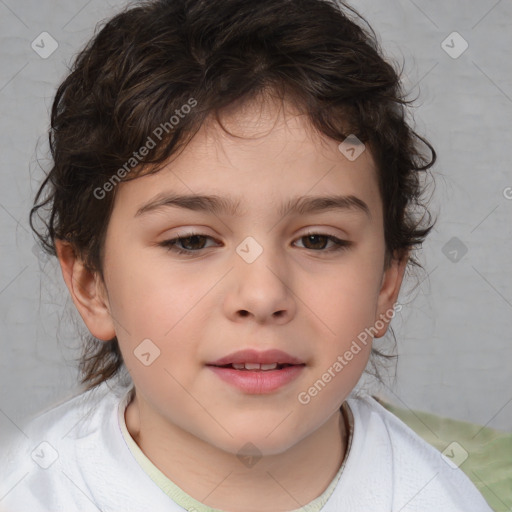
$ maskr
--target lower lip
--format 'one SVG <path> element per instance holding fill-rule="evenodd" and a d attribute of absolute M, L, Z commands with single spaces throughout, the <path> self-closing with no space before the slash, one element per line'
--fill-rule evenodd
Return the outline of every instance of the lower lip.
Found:
<path fill-rule="evenodd" d="M 273 392 L 297 378 L 304 368 L 304 365 L 292 365 L 279 370 L 265 370 L 261 371 L 241 370 L 237 370 L 232 368 L 220 367 L 208 365 L 209 368 L 223 380 L 247 393 L 256 394 L 265 394 Z"/>

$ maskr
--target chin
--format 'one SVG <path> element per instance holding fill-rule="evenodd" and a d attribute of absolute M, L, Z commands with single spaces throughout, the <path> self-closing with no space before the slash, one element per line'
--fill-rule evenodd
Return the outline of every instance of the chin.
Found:
<path fill-rule="evenodd" d="M 284 430 L 279 436 L 275 435 L 266 435 L 273 429 L 265 430 L 254 429 L 254 432 L 250 431 L 241 432 L 237 433 L 230 431 L 233 436 L 228 439 L 224 438 L 224 442 L 217 440 L 206 441 L 226 452 L 236 456 L 244 463 L 244 460 L 252 458 L 256 460 L 264 456 L 269 456 L 282 454 L 292 447 L 295 443 Z"/>

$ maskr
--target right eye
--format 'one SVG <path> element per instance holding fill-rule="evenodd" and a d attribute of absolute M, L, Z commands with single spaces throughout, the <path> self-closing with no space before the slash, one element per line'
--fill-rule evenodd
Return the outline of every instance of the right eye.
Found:
<path fill-rule="evenodd" d="M 205 248 L 203 243 L 201 243 L 201 239 L 213 239 L 212 237 L 205 235 L 197 233 L 187 233 L 183 236 L 182 236 L 167 240 L 165 240 L 158 244 L 159 246 L 166 247 L 168 251 L 174 252 L 180 254 L 187 255 L 191 255 L 196 252 L 200 250 Z M 191 246 L 195 246 L 199 245 L 201 247 L 195 247 L 195 249 L 179 248 L 178 244 Z"/>

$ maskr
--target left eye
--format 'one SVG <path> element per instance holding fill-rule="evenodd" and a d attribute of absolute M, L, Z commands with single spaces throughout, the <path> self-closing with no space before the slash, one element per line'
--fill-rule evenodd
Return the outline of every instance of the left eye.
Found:
<path fill-rule="evenodd" d="M 308 233 L 299 238 L 298 240 L 306 239 L 308 244 L 317 245 L 319 239 L 321 240 L 320 245 L 324 246 L 319 249 L 324 249 L 325 243 L 331 241 L 334 245 L 329 249 L 323 252 L 339 251 L 347 248 L 353 243 L 348 241 L 340 239 L 332 235 L 321 234 L 313 233 Z M 312 250 L 317 250 L 320 248 L 316 247 L 316 249 L 312 248 Z"/>
<path fill-rule="evenodd" d="M 165 247 L 170 251 L 180 254 L 186 254 L 190 255 L 199 251 L 205 248 L 204 244 L 199 241 L 209 239 L 213 239 L 212 237 L 196 233 L 189 233 L 183 236 L 163 241 L 157 245 Z M 328 252 L 339 251 L 347 248 L 352 245 L 352 242 L 340 239 L 335 236 L 317 233 L 308 233 L 298 238 L 299 241 L 305 239 L 307 244 L 313 245 L 315 247 L 304 247 L 317 252 Z M 330 241 L 335 245 L 325 251 L 325 246 Z M 183 248 L 178 247 L 179 243 Z M 188 246 L 193 248 L 183 247 Z"/>

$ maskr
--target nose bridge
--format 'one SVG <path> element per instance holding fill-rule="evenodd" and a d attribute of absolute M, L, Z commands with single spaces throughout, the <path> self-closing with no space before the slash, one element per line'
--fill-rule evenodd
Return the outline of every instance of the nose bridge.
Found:
<path fill-rule="evenodd" d="M 291 312 L 293 307 L 293 296 L 287 282 L 290 276 L 282 254 L 279 247 L 273 247 L 273 239 L 272 232 L 268 233 L 263 229 L 258 232 L 244 238 L 236 248 L 237 258 L 235 264 L 235 285 L 231 290 L 230 310 L 244 311 L 261 318 L 270 317 L 278 312 Z"/>
<path fill-rule="evenodd" d="M 239 269 L 241 275 L 245 275 L 249 279 L 256 278 L 256 283 L 259 283 L 276 280 L 282 284 L 285 276 L 280 274 L 284 271 L 283 265 L 281 265 L 283 256 L 278 247 L 273 247 L 272 233 L 266 233 L 260 230 L 259 234 L 250 235 L 246 237 L 240 242 L 236 248 L 236 253 L 241 261 L 237 261 L 236 265 Z"/>

